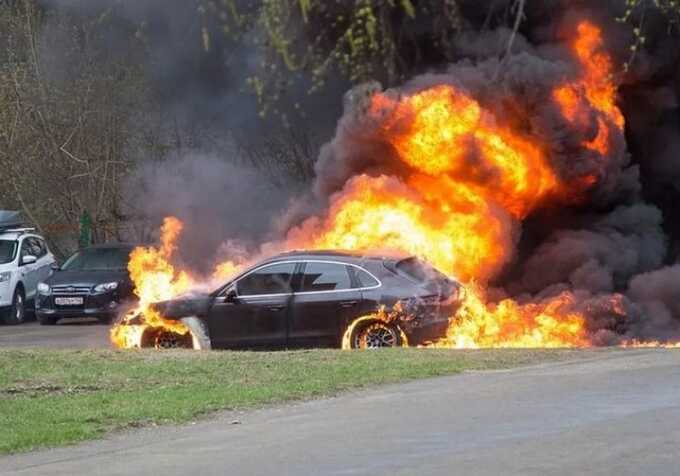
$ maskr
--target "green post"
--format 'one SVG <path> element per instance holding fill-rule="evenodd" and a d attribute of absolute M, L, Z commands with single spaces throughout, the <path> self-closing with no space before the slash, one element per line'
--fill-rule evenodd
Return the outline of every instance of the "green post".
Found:
<path fill-rule="evenodd" d="M 79 223 L 80 236 L 79 237 L 79 247 L 84 248 L 90 245 L 92 241 L 92 225 L 91 218 L 86 209 L 81 215 Z"/>

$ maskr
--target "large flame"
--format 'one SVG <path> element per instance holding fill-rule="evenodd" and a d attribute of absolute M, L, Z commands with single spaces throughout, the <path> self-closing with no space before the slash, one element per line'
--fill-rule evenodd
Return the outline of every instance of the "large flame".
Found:
<path fill-rule="evenodd" d="M 135 293 L 138 298 L 138 305 L 113 326 L 110 333 L 111 342 L 117 347 L 122 348 L 141 347 L 144 333 L 150 329 L 164 329 L 184 336 L 191 331 L 181 322 L 165 319 L 150 304 L 170 299 L 198 287 L 200 283 L 207 282 L 211 283 L 222 282 L 238 272 L 242 265 L 231 261 L 226 261 L 216 266 L 211 277 L 203 279 L 192 275 L 187 271 L 173 264 L 178 241 L 184 225 L 178 218 L 171 216 L 165 218 L 160 231 L 160 246 L 138 247 L 133 250 L 129 258 L 128 270 L 135 287 Z"/>
<path fill-rule="evenodd" d="M 468 92 L 445 83 L 404 95 L 387 92 L 373 94 L 366 112 L 366 124 L 392 151 L 403 172 L 392 176 L 355 176 L 333 198 L 325 216 L 311 218 L 289 232 L 283 243 L 275 244 L 279 249 L 332 248 L 355 250 L 395 249 L 422 257 L 450 275 L 470 284 L 462 308 L 452 319 L 448 332 L 433 346 L 464 348 L 497 347 L 576 347 L 591 345 L 584 315 L 574 311 L 574 295 L 567 293 L 537 303 L 521 304 L 509 298 L 492 305 L 486 301 L 483 285 L 512 260 L 521 221 L 542 206 L 569 202 L 597 184 L 599 178 L 592 174 L 564 184 L 551 164 L 547 147 L 518 126 L 504 124 Z M 600 28 L 585 20 L 578 25 L 572 52 L 581 71 L 580 78 L 566 79 L 551 94 L 568 125 L 593 131 L 592 137 L 582 144 L 604 168 L 612 134 L 621 132 L 625 121 L 616 104 L 616 86 L 612 78 L 612 60 L 603 50 Z M 149 304 L 184 292 L 195 283 L 191 276 L 171 264 L 181 223 L 169 217 L 163 225 L 161 247 L 135 249 L 130 260 L 130 272 L 141 301 L 136 314 L 145 316 L 144 326 L 160 326 L 187 332 L 181 323 L 167 321 L 149 310 Z M 129 346 L 130 332 L 119 326 L 112 329 L 112 342 L 121 347 Z M 215 276 L 225 277 L 239 269 L 233 262 L 218 265 Z M 645 345 L 632 341 L 628 345 Z"/>
<path fill-rule="evenodd" d="M 582 102 L 586 102 L 600 114 L 596 119 L 596 135 L 590 140 L 584 142 L 584 146 L 601 154 L 606 154 L 609 148 L 610 128 L 615 127 L 622 131 L 624 124 L 624 118 L 620 110 L 616 105 L 616 86 L 612 79 L 613 70 L 610 57 L 602 51 L 603 45 L 600 28 L 590 22 L 584 21 L 579 24 L 577 28 L 578 36 L 573 45 L 573 49 L 583 71 L 581 79 L 575 82 L 566 83 L 555 89 L 553 93 L 553 97 L 559 105 L 565 118 L 570 122 L 583 126 L 588 124 L 590 120 L 588 113 L 590 109 L 582 107 Z"/>
<path fill-rule="evenodd" d="M 396 97 L 386 93 L 375 94 L 368 109 L 368 123 L 380 122 L 382 136 L 393 148 L 398 159 L 411 169 L 405 178 L 360 176 L 353 179 L 334 197 L 328 214 L 323 220 L 313 218 L 291 232 L 288 239 L 290 247 L 336 248 L 360 250 L 394 248 L 423 257 L 442 270 L 465 281 L 483 283 L 511 260 L 519 222 L 542 205 L 573 199 L 597 183 L 597 177 L 586 176 L 576 183 L 562 183 L 552 168 L 544 147 L 536 139 L 510 127 L 499 124 L 493 114 L 467 93 L 450 85 L 439 85 L 409 95 Z M 573 295 L 567 293 L 541 303 L 521 305 L 511 299 L 487 305 L 482 287 L 469 286 L 466 299 L 444 338 L 433 344 L 439 347 L 473 348 L 484 347 L 568 347 L 589 345 L 585 317 L 572 309 Z M 582 68 L 582 77 L 557 87 L 553 95 L 568 122 L 587 120 L 589 111 L 597 111 L 598 133 L 584 145 L 604 158 L 608 152 L 609 127 L 623 128 L 623 118 L 615 103 L 616 86 L 612 81 L 611 59 L 601 51 L 602 43 L 599 27 L 583 21 L 577 28 L 578 36 L 573 46 L 575 56 Z"/>

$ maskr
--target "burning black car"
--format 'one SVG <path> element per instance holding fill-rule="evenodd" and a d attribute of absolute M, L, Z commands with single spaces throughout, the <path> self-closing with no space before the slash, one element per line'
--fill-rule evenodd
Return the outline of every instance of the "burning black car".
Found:
<path fill-rule="evenodd" d="M 423 342 L 441 337 L 464 296 L 463 286 L 416 257 L 388 257 L 331 251 L 306 251 L 281 254 L 256 264 L 209 295 L 193 295 L 155 304 L 151 307 L 167 320 L 184 323 L 190 332 L 183 335 L 169 326 L 147 326 L 140 338 L 140 347 L 247 348 L 262 347 L 328 346 L 352 348 L 392 347 Z M 143 324 L 143 315 L 136 319 L 126 319 L 120 326 Z"/>

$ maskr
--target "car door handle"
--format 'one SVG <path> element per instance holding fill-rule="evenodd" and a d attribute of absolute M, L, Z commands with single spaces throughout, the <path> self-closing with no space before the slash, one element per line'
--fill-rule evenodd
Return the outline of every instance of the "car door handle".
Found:
<path fill-rule="evenodd" d="M 342 301 L 340 302 L 340 306 L 346 308 L 355 306 L 358 302 L 357 300 L 350 300 L 346 301 Z"/>
<path fill-rule="evenodd" d="M 286 307 L 283 305 L 270 305 L 272 306 L 267 306 L 266 309 L 270 311 L 280 311 L 284 309 Z"/>

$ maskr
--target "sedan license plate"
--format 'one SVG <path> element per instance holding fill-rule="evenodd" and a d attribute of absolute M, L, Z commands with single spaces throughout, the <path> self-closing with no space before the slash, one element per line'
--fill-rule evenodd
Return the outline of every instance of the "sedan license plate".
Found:
<path fill-rule="evenodd" d="M 74 306 L 83 305 L 84 302 L 83 297 L 55 297 L 55 305 Z"/>

